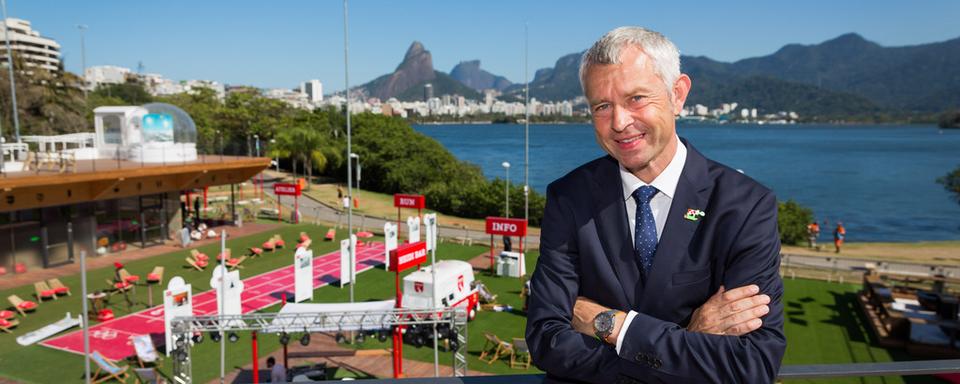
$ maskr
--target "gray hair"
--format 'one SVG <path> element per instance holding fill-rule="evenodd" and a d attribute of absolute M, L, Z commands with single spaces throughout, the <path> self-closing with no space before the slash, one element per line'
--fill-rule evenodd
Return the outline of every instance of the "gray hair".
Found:
<path fill-rule="evenodd" d="M 579 69 L 579 76 L 582 88 L 585 92 L 585 76 L 589 67 L 596 64 L 619 64 L 622 49 L 628 46 L 636 46 L 642 49 L 646 56 L 651 59 L 652 68 L 665 84 L 669 94 L 673 95 L 673 85 L 680 76 L 680 54 L 678 48 L 668 39 L 658 32 L 639 27 L 619 27 L 608 32 L 594 43 L 592 47 L 583 54 Z"/>

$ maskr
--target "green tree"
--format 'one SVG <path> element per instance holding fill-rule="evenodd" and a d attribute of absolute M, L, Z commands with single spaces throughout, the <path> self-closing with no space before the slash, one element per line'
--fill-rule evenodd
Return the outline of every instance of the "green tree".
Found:
<path fill-rule="evenodd" d="M 946 190 L 951 193 L 953 198 L 960 204 L 960 165 L 958 167 L 944 176 L 937 179 L 937 182 L 943 185 Z"/>
<path fill-rule="evenodd" d="M 785 202 L 778 202 L 778 227 L 780 234 L 780 239 L 782 244 L 798 245 L 802 244 L 807 238 L 807 225 L 813 221 L 813 215 L 812 210 L 797 203 L 791 199 Z"/>
<path fill-rule="evenodd" d="M 142 105 L 153 101 L 152 97 L 144 88 L 140 83 L 123 83 L 121 84 L 103 84 L 97 87 L 92 94 L 102 97 L 115 97 L 125 102 L 121 105 Z"/>

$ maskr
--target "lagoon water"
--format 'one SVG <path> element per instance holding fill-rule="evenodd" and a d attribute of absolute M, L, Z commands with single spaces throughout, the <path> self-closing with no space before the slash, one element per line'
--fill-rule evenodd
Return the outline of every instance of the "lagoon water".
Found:
<path fill-rule="evenodd" d="M 813 209 L 817 220 L 829 222 L 821 234 L 821 242 L 828 241 L 837 220 L 844 222 L 848 241 L 889 241 L 960 240 L 960 206 L 935 180 L 960 165 L 960 130 L 941 130 L 933 126 L 740 125 L 680 124 L 677 132 L 706 156 L 743 172 L 774 190 L 780 200 L 792 199 Z M 523 184 L 523 125 L 419 125 L 414 129 L 436 139 L 460 159 L 480 165 L 486 176 L 503 178 L 505 174 L 501 162 L 510 161 L 510 182 Z M 595 141 L 592 126 L 579 124 L 530 125 L 530 186 L 542 193 L 548 184 L 581 164 L 603 155 Z"/>

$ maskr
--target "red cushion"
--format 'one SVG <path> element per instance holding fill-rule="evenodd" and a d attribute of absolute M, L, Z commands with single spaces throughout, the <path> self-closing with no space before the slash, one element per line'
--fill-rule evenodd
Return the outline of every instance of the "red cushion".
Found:
<path fill-rule="evenodd" d="M 0 312 L 0 319 L 9 319 L 14 317 L 15 315 L 15 313 L 13 311 L 3 310 L 1 311 Z"/>
<path fill-rule="evenodd" d="M 58 294 L 64 294 L 69 292 L 69 288 L 67 287 L 60 287 L 52 289 Z"/>
<path fill-rule="evenodd" d="M 198 267 L 203 268 L 205 268 L 208 264 L 209 263 L 205 260 L 196 260 L 195 263 Z"/>
<path fill-rule="evenodd" d="M 231 266 L 236 265 L 239 261 L 239 259 L 235 258 L 231 258 L 226 261 L 227 264 Z"/>
<path fill-rule="evenodd" d="M 359 232 L 355 235 L 359 238 L 369 238 L 374 236 L 373 233 L 372 233 L 368 231 L 362 231 L 360 232 Z"/>
<path fill-rule="evenodd" d="M 111 312 L 101 312 L 97 317 L 98 320 L 102 322 L 114 319 L 114 315 L 111 310 Z"/>
<path fill-rule="evenodd" d="M 20 307 L 18 308 L 27 310 L 36 308 L 37 304 L 33 302 L 29 301 L 24 301 L 17 306 Z"/>
<path fill-rule="evenodd" d="M 208 255 L 202 253 L 198 253 L 195 257 L 196 259 L 201 260 L 207 260 L 209 259 Z"/>
<path fill-rule="evenodd" d="M 256 248 L 251 248 L 251 252 L 254 254 L 259 255 L 263 253 L 263 249 L 254 247 Z"/>
<path fill-rule="evenodd" d="M 99 312 L 100 315 L 108 314 L 112 315 L 114 313 L 112 309 L 106 308 L 102 309 Z"/>
<path fill-rule="evenodd" d="M 276 244 L 277 247 L 283 247 L 285 246 L 285 242 L 282 240 L 276 240 L 275 244 Z"/>
<path fill-rule="evenodd" d="M 16 263 L 14 268 L 16 273 L 24 273 L 27 271 L 27 267 L 22 263 Z"/>
<path fill-rule="evenodd" d="M 7 273 L 7 269 L 4 267 L 0 267 L 0 275 L 5 275 Z"/>
<path fill-rule="evenodd" d="M 147 278 L 148 281 L 158 281 L 160 280 L 160 276 L 158 274 L 152 273 L 148 273 Z"/>
<path fill-rule="evenodd" d="M 0 327 L 5 327 L 3 328 L 9 327 L 11 326 L 11 322 L 8 322 L 10 321 L 4 319 L 0 319 Z"/>
<path fill-rule="evenodd" d="M 124 289 L 129 287 L 130 285 L 130 283 L 126 282 L 118 282 L 114 284 L 115 288 L 120 289 Z"/>
<path fill-rule="evenodd" d="M 56 293 L 56 291 L 51 289 L 52 290 L 45 290 L 40 292 L 41 297 L 50 297 L 55 295 Z"/>
<path fill-rule="evenodd" d="M 304 242 L 310 239 L 310 237 L 304 234 L 305 235 L 300 236 L 300 242 Z"/>
<path fill-rule="evenodd" d="M 125 279 L 126 282 L 130 283 L 138 281 L 140 277 L 137 275 L 129 275 L 131 276 L 127 276 Z"/>
<path fill-rule="evenodd" d="M 274 249 L 276 245 L 275 243 L 269 241 L 263 243 L 262 246 L 265 249 Z"/>

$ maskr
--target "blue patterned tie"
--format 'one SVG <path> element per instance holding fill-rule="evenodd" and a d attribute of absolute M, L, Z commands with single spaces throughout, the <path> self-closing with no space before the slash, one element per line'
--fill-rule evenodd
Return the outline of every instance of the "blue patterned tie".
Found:
<path fill-rule="evenodd" d="M 637 205 L 635 219 L 635 248 L 639 257 L 641 268 L 644 274 L 648 273 L 652 267 L 654 255 L 656 251 L 658 243 L 655 220 L 649 204 L 652 198 L 658 191 L 655 187 L 649 186 L 642 186 L 634 191 L 632 196 L 635 200 Z"/>

